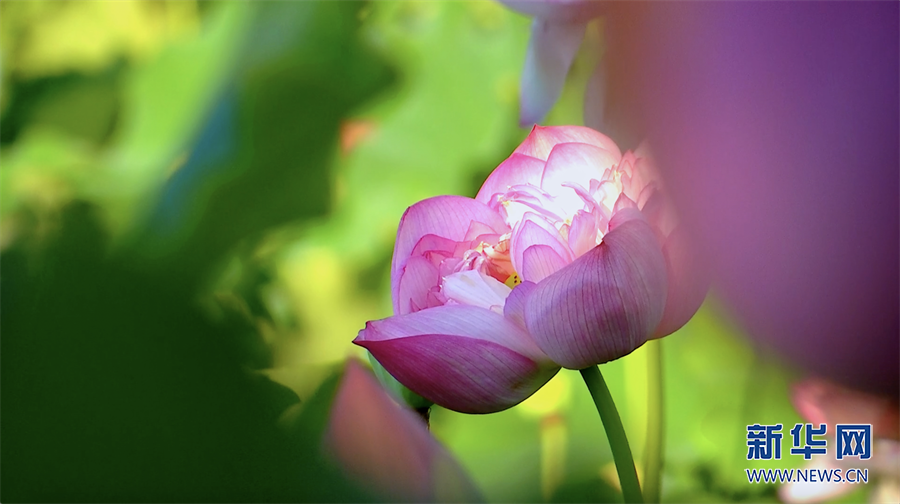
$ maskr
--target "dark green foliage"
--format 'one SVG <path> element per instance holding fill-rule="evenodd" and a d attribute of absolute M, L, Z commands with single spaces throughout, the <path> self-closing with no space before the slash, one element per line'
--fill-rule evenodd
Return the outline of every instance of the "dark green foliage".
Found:
<path fill-rule="evenodd" d="M 215 99 L 188 147 L 189 157 L 156 194 L 149 186 L 150 216 L 130 224 L 129 238 L 112 249 L 102 214 L 110 210 L 80 198 L 50 213 L 53 224 L 41 233 L 28 205 L 15 209 L 20 232 L 2 257 L 2 425 L 2 496 L 3 502 L 223 502 L 358 501 L 366 499 L 322 458 L 319 438 L 328 409 L 312 408 L 286 430 L 279 419 L 299 399 L 293 391 L 253 371 L 272 363 L 254 320 L 268 315 L 256 289 L 268 279 L 262 270 L 249 270 L 249 285 L 238 285 L 238 303 L 216 300 L 221 316 L 214 320 L 200 301 L 212 297 L 205 289 L 237 244 L 256 241 L 276 226 L 325 214 L 330 209 L 331 167 L 340 120 L 388 82 L 390 74 L 378 60 L 364 53 L 356 40 L 358 3 L 277 2 L 248 7 L 252 19 L 237 37 L 243 40 L 219 87 L 208 91 Z M 4 117 L 3 142 L 13 145 L 25 124 L 43 123 L 101 145 L 114 127 L 116 100 L 111 76 L 72 76 L 23 85 Z M 168 110 L 153 111 L 162 119 Z M 72 122 L 81 114 L 87 123 Z"/>
<path fill-rule="evenodd" d="M 36 254 L 26 254 L 18 247 L 3 255 L 2 392 L 2 488 L 4 501 L 181 501 L 233 501 L 360 500 L 320 459 L 318 446 L 311 438 L 293 438 L 277 426 L 276 419 L 298 399 L 293 392 L 242 367 L 243 354 L 232 343 L 240 337 L 231 328 L 214 325 L 165 278 L 148 277 L 117 258 L 104 259 L 103 233 L 87 204 L 76 204 L 64 211 L 61 231 Z"/>

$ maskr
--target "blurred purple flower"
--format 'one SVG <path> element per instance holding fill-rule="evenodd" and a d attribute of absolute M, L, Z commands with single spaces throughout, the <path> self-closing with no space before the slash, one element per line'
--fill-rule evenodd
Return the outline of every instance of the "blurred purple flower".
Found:
<path fill-rule="evenodd" d="M 583 0 L 540 0 L 536 1 L 510 0 L 501 0 L 502 3 L 515 10 L 534 17 L 531 29 L 531 36 L 527 50 L 520 88 L 520 125 L 526 127 L 541 122 L 559 97 L 567 74 L 582 42 L 588 22 L 604 12 L 606 2 Z M 595 76 L 592 81 L 601 77 Z"/>
<path fill-rule="evenodd" d="M 821 3 L 660 2 L 636 5 L 622 2 L 612 5 L 607 15 L 607 50 L 609 122 L 631 130 L 631 136 L 649 138 L 681 216 L 692 225 L 714 268 L 717 290 L 751 336 L 812 372 L 857 388 L 897 395 L 900 382 L 900 190 L 900 45 L 900 4 L 895 2 Z"/>
<path fill-rule="evenodd" d="M 391 501 L 428 502 L 481 502 L 477 489 L 456 460 L 428 431 L 423 421 L 413 412 L 398 405 L 379 385 L 375 377 L 357 361 L 351 359 L 347 364 L 344 376 L 334 400 L 324 442 L 325 450 L 353 481 Z"/>
<path fill-rule="evenodd" d="M 535 127 L 523 143 L 488 177 L 475 199 L 444 195 L 412 205 L 401 219 L 392 265 L 392 295 L 396 316 L 368 323 L 354 342 L 368 349 L 395 378 L 418 394 L 450 409 L 483 414 L 507 408 L 530 396 L 561 367 L 579 369 L 625 356 L 649 339 L 674 332 L 692 316 L 706 295 L 706 284 L 699 261 L 689 250 L 690 241 L 672 213 L 646 148 L 623 155 L 609 138 L 587 127 Z"/>

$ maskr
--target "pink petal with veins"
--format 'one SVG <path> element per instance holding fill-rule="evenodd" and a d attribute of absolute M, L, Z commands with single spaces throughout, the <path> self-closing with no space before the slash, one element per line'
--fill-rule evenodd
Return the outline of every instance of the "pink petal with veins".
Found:
<path fill-rule="evenodd" d="M 507 298 L 504 308 L 504 317 L 512 321 L 524 329 L 526 328 L 525 321 L 525 312 L 528 297 L 536 286 L 533 282 L 525 281 L 515 287 Z"/>
<path fill-rule="evenodd" d="M 524 329 L 502 315 L 479 307 L 460 305 L 446 305 L 414 313 L 371 322 L 360 332 L 354 343 L 367 348 L 392 375 L 416 393 L 444 407 L 465 413 L 490 413 L 508 408 L 527 398 L 555 374 L 558 368 L 538 347 Z"/>
<path fill-rule="evenodd" d="M 626 210 L 615 215 L 610 224 L 611 229 L 601 244 L 566 267 L 542 281 L 529 297 L 526 314 L 526 325 L 536 342 L 554 361 L 567 368 L 579 369 L 622 357 L 646 342 L 661 321 L 666 301 L 666 265 L 654 231 L 638 211 Z"/>
<path fill-rule="evenodd" d="M 524 251 L 522 264 L 521 277 L 533 282 L 539 282 L 569 264 L 551 247 L 546 245 L 533 245 Z"/>
<path fill-rule="evenodd" d="M 421 256 L 427 259 L 436 266 L 439 266 L 444 259 L 451 257 L 456 249 L 457 245 L 455 241 L 432 234 L 429 234 L 422 237 L 417 243 L 409 257 Z"/>
<path fill-rule="evenodd" d="M 420 309 L 428 305 L 427 295 L 431 289 L 439 285 L 440 279 L 438 268 L 423 256 L 414 256 L 409 259 L 403 269 L 399 284 L 397 300 L 400 308 L 398 314 L 410 313 L 414 311 L 413 307 Z"/>
<path fill-rule="evenodd" d="M 559 232 L 542 218 L 533 214 L 526 214 L 525 219 L 520 222 L 513 231 L 511 239 L 512 263 L 515 271 L 519 272 L 524 280 L 535 281 L 524 275 L 524 254 L 527 249 L 535 245 L 544 245 L 550 247 L 566 263 L 570 262 L 573 258 Z"/>
<path fill-rule="evenodd" d="M 474 220 L 470 225 L 462 241 L 482 241 L 478 238 L 487 235 L 497 235 L 496 231 L 488 225 Z"/>

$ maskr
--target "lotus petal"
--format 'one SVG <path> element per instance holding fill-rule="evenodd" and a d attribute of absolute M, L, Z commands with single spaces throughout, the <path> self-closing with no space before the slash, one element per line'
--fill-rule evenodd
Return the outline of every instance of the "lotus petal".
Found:
<path fill-rule="evenodd" d="M 329 424 L 323 442 L 326 452 L 330 454 L 350 478 L 391 501 L 432 502 L 461 501 L 481 501 L 479 493 L 460 465 L 452 456 L 428 431 L 424 423 L 412 411 L 399 407 L 378 384 L 374 376 L 355 360 L 350 360 L 332 406 Z"/>
<path fill-rule="evenodd" d="M 541 217 L 528 213 L 522 221 L 517 225 L 512 234 L 511 241 L 511 258 L 514 269 L 521 275 L 524 280 L 535 281 L 524 274 L 524 254 L 531 246 L 542 245 L 552 248 L 565 263 L 571 262 L 573 258 L 567 246 L 558 231 Z"/>
<path fill-rule="evenodd" d="M 621 152 L 618 147 L 611 139 L 599 132 L 589 128 L 580 126 L 552 126 L 544 127 L 535 125 L 530 133 L 520 146 L 515 149 L 515 153 L 527 155 L 546 161 L 555 145 L 563 143 L 583 143 L 593 145 L 609 152 L 616 162 L 622 157 Z"/>
<path fill-rule="evenodd" d="M 558 368 L 538 347 L 524 329 L 502 315 L 483 308 L 463 305 L 445 305 L 414 313 L 371 322 L 360 332 L 354 343 L 367 348 L 384 367 L 402 383 L 418 394 L 444 407 L 466 413 L 490 413 L 508 408 L 527 398 L 555 374 Z"/>
<path fill-rule="evenodd" d="M 492 277 L 475 270 L 467 270 L 454 273 L 444 278 L 442 293 L 449 299 L 461 304 L 490 309 L 502 314 L 505 301 L 511 290 L 508 286 Z"/>
<path fill-rule="evenodd" d="M 541 184 L 541 189 L 552 196 L 556 204 L 563 209 L 565 215 L 571 215 L 585 207 L 585 201 L 578 195 L 578 191 L 570 186 L 574 184 L 580 187 L 581 191 L 591 188 L 591 180 L 600 180 L 603 176 L 605 170 L 616 165 L 619 160 L 617 154 L 590 144 L 578 143 L 564 143 L 555 145 L 550 153 L 542 175 Z"/>
<path fill-rule="evenodd" d="M 506 301 L 504 308 L 504 316 L 524 329 L 526 328 L 525 321 L 525 311 L 527 304 L 527 298 L 536 286 L 535 282 L 524 281 L 513 289 Z"/>
<path fill-rule="evenodd" d="M 410 255 L 413 256 L 421 256 L 429 260 L 435 267 L 439 266 L 444 259 L 452 256 L 458 245 L 456 241 L 430 234 L 422 237 L 416 245 Z"/>
<path fill-rule="evenodd" d="M 557 271 L 565 267 L 567 263 L 552 247 L 545 245 L 534 245 L 524 251 L 522 264 L 521 277 L 533 282 L 539 282 Z"/>
<path fill-rule="evenodd" d="M 400 279 L 398 293 L 399 314 L 410 313 L 426 307 L 430 304 L 427 296 L 430 290 L 439 285 L 440 278 L 438 268 L 423 256 L 413 256 L 407 261 Z"/>
<path fill-rule="evenodd" d="M 566 267 L 540 282 L 527 300 L 526 326 L 538 344 L 552 360 L 567 368 L 580 369 L 624 356 L 643 344 L 651 335 L 661 321 L 666 301 L 666 263 L 653 229 L 638 211 L 629 209 L 616 214 L 610 223 L 610 231 L 599 245 Z"/>
<path fill-rule="evenodd" d="M 699 308 L 705 298 L 709 287 L 710 279 L 708 264 L 694 249 L 691 245 L 696 242 L 690 240 L 687 231 L 684 227 L 678 227 L 667 237 L 663 252 L 666 262 L 668 289 L 666 304 L 662 320 L 654 333 L 653 338 L 663 337 L 676 331 L 689 321 Z"/>
<path fill-rule="evenodd" d="M 399 295 L 400 280 L 403 274 L 406 263 L 416 245 L 426 235 L 434 235 L 454 241 L 463 241 L 474 220 L 491 228 L 499 235 L 510 231 L 508 227 L 498 213 L 492 210 L 484 204 L 469 198 L 458 196 L 437 196 L 419 202 L 408 208 L 401 219 L 395 244 L 391 272 L 391 291 L 395 313 L 402 313 Z"/>
<path fill-rule="evenodd" d="M 589 213 L 582 211 L 578 211 L 572 219 L 572 223 L 569 227 L 567 239 L 569 247 L 572 251 L 575 257 L 579 257 L 596 246 L 598 231 L 597 220 L 595 216 Z"/>
<path fill-rule="evenodd" d="M 490 175 L 484 182 L 475 199 L 485 204 L 490 205 L 493 195 L 506 193 L 513 185 L 530 184 L 539 187 L 544 165 L 544 160 L 521 154 L 513 153 L 510 157 L 503 161 Z"/>

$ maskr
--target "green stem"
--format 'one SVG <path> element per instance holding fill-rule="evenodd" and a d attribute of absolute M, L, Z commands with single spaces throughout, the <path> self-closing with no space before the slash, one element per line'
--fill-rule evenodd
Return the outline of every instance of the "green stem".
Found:
<path fill-rule="evenodd" d="M 664 445 L 663 441 L 664 429 L 662 358 L 661 349 L 661 339 L 650 340 L 646 345 L 648 360 L 648 414 L 644 479 L 644 495 L 647 502 L 654 503 L 659 503 L 661 494 L 661 473 Z"/>
<path fill-rule="evenodd" d="M 582 375 L 596 406 L 609 441 L 623 493 L 625 503 L 642 503 L 643 500 L 632 455 L 622 423 L 609 390 L 598 367 L 594 366 L 580 370 Z"/>

